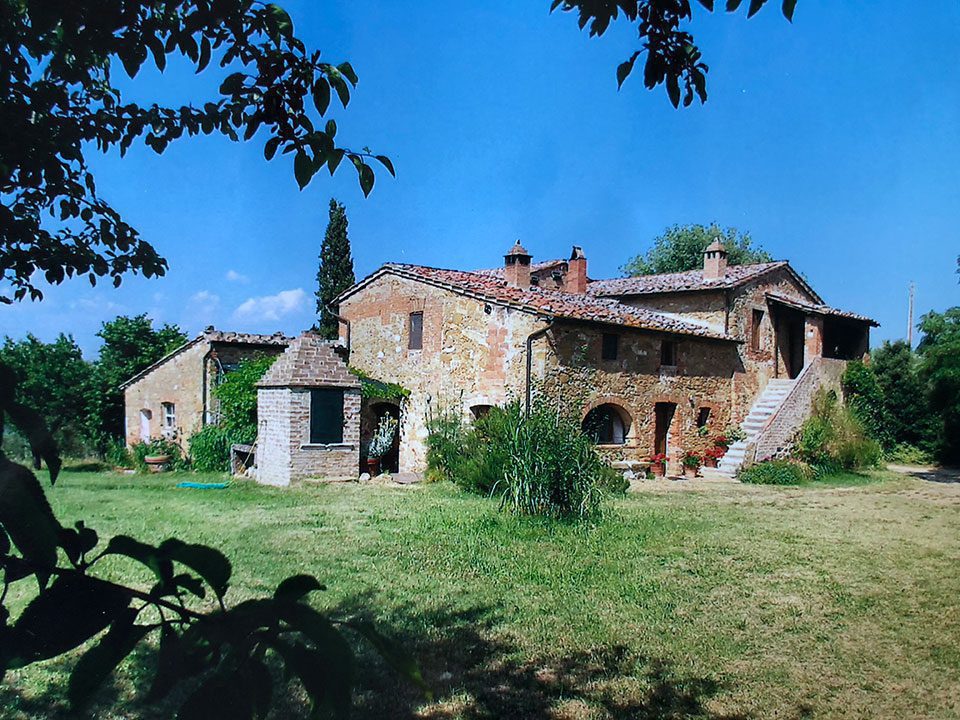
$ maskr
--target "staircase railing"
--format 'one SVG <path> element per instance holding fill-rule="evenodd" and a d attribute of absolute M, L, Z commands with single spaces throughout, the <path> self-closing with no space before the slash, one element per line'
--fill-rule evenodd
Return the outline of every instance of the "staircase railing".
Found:
<path fill-rule="evenodd" d="M 773 458 L 785 451 L 804 422 L 809 416 L 815 394 L 824 387 L 840 391 L 840 381 L 846 366 L 847 361 L 818 357 L 803 369 L 796 379 L 794 385 L 781 404 L 745 449 L 743 467 Z"/>

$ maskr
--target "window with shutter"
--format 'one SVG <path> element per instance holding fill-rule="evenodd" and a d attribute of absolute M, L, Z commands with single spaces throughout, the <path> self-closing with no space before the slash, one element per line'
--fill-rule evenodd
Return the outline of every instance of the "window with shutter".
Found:
<path fill-rule="evenodd" d="M 328 388 L 311 390 L 310 419 L 310 444 L 335 444 L 343 442 L 343 390 Z"/>

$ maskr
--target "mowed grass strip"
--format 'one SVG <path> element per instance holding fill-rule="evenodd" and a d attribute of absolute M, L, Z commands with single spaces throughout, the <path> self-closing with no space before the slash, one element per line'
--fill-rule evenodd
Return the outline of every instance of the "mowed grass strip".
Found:
<path fill-rule="evenodd" d="M 360 615 L 375 620 L 415 652 L 437 697 L 430 705 L 361 647 L 357 717 L 807 718 L 960 718 L 960 485 L 925 482 L 882 472 L 793 488 L 654 482 L 612 504 L 603 522 L 583 526 L 514 518 L 499 512 L 497 501 L 466 495 L 445 484 L 410 487 L 311 485 L 275 490 L 241 480 L 222 492 L 174 489 L 180 475 L 149 477 L 67 472 L 47 495 L 64 524 L 82 518 L 105 538 L 122 532 L 153 543 L 170 536 L 221 547 L 234 562 L 231 602 L 270 592 L 286 575 L 311 572 L 329 587 L 313 603 L 339 616 Z M 72 657 L 8 674 L 0 695 L 4 718 L 49 717 L 64 713 L 63 692 Z M 135 698 L 149 680 L 153 659 L 146 651 L 124 666 L 115 686 L 104 691 L 97 717 L 163 717 L 171 707 L 145 708 Z M 293 688 L 277 717 L 305 716 L 302 696 Z M 26 603 L 33 588 L 27 581 L 15 586 L 14 604 Z M 104 570 L 121 578 L 131 565 L 114 559 Z"/>

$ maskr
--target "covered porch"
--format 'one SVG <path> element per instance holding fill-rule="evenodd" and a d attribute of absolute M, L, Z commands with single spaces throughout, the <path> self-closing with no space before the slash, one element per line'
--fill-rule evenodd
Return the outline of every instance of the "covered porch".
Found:
<path fill-rule="evenodd" d="M 817 357 L 842 360 L 863 360 L 869 352 L 869 335 L 871 327 L 878 327 L 878 323 L 871 318 L 853 313 L 836 309 L 826 305 L 802 301 L 795 298 L 767 293 L 767 299 L 775 334 L 775 377 L 794 379 Z"/>

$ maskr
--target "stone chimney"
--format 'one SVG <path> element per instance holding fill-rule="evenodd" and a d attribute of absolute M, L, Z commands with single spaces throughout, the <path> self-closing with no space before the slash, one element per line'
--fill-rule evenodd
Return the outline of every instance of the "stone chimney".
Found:
<path fill-rule="evenodd" d="M 515 244 L 504 257 L 505 261 L 504 276 L 508 284 L 525 289 L 530 287 L 531 269 L 531 263 L 532 257 L 521 244 L 518 239 Z"/>
<path fill-rule="evenodd" d="M 564 282 L 564 291 L 579 294 L 585 294 L 587 289 L 587 261 L 585 256 L 581 247 L 577 246 L 573 246 Z"/>
<path fill-rule="evenodd" d="M 704 263 L 703 278 L 706 280 L 712 280 L 719 279 L 725 276 L 727 267 L 727 253 L 723 245 L 717 237 L 704 251 Z"/>

